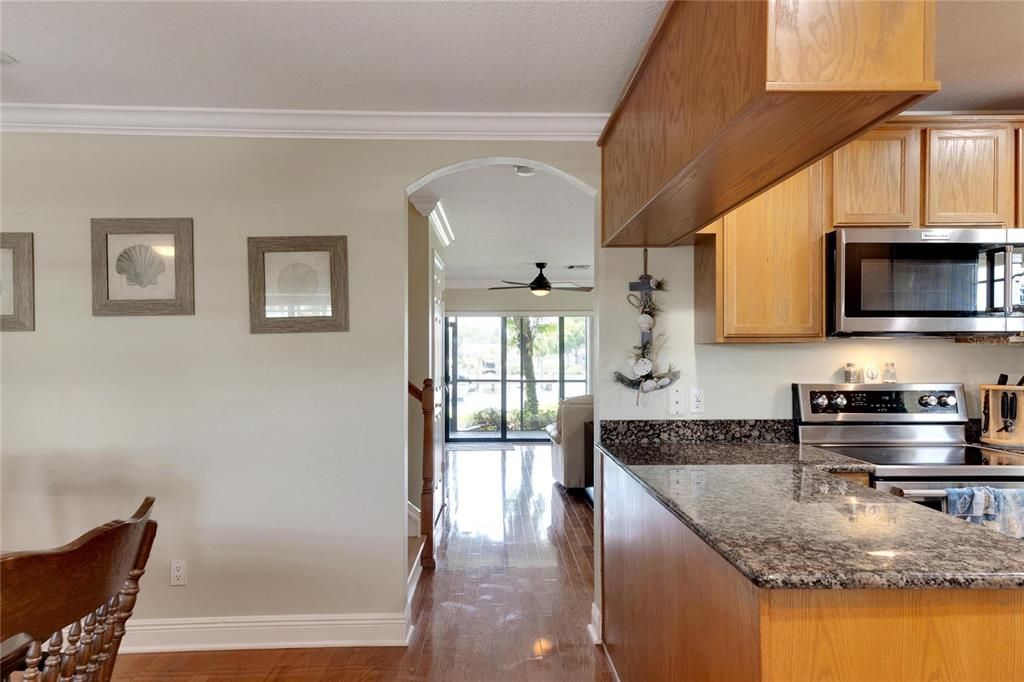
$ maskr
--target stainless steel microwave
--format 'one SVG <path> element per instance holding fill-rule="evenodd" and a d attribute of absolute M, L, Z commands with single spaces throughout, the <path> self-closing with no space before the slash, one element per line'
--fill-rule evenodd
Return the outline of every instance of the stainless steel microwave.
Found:
<path fill-rule="evenodd" d="M 837 336 L 909 334 L 926 335 L 999 334 L 1024 332 L 1024 230 L 981 228 L 944 229 L 924 228 L 838 228 L 828 236 L 828 334 Z"/>

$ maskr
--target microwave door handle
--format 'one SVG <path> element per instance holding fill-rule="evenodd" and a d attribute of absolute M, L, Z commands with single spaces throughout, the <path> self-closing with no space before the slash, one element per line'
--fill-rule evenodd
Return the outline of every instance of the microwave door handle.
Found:
<path fill-rule="evenodd" d="M 1013 286 L 1013 253 L 1014 249 L 1013 245 L 1006 245 L 1004 252 L 1004 312 L 1005 316 L 1010 317 L 1013 312 L 1013 304 L 1012 300 Z"/>

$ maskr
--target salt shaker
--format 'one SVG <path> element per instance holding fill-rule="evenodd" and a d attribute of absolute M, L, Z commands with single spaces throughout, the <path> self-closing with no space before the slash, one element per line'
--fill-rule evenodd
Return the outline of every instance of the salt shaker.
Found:
<path fill-rule="evenodd" d="M 858 371 L 855 363 L 850 362 L 845 365 L 844 375 L 846 383 L 850 384 L 859 383 Z"/>
<path fill-rule="evenodd" d="M 894 362 L 887 362 L 884 367 L 883 374 L 883 383 L 897 383 L 897 374 Z"/>

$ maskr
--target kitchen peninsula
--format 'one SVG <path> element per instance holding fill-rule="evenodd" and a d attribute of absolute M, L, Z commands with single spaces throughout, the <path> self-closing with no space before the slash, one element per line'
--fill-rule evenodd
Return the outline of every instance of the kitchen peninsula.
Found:
<path fill-rule="evenodd" d="M 621 679 L 751 680 L 1014 680 L 1024 672 L 1024 543 L 851 481 L 871 472 L 872 465 L 809 446 L 705 443 L 642 446 L 601 444 L 604 486 L 604 644 Z"/>

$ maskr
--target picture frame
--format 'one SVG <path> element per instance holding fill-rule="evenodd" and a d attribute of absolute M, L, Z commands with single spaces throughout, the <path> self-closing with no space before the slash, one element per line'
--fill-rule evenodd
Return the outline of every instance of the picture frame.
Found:
<path fill-rule="evenodd" d="M 35 331 L 34 268 L 34 233 L 2 232 L 0 236 L 0 331 Z"/>
<path fill-rule="evenodd" d="M 250 317 L 250 330 L 252 334 L 275 333 L 340 332 L 349 331 L 347 237 L 340 235 L 321 236 L 269 237 L 249 237 L 248 242 Z"/>
<path fill-rule="evenodd" d="M 105 218 L 91 220 L 93 316 L 108 316 L 194 315 L 194 277 L 193 222 L 192 218 Z"/>

